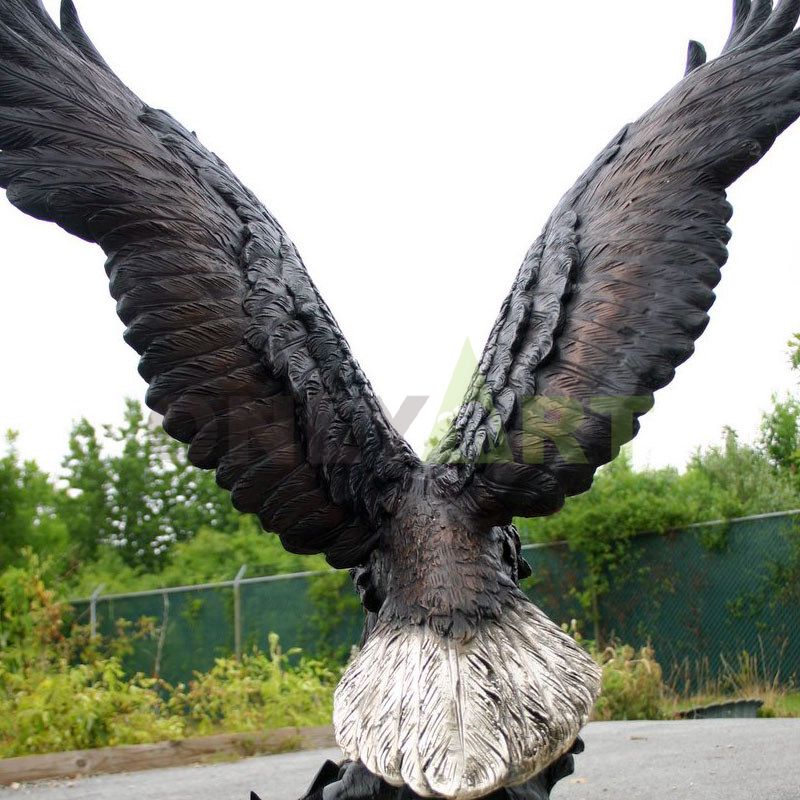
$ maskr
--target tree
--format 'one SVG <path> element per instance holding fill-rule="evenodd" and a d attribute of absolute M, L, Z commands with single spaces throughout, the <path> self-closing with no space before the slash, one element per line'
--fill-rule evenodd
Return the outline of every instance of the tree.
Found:
<path fill-rule="evenodd" d="M 783 400 L 773 395 L 773 410 L 762 417 L 762 444 L 775 468 L 779 471 L 785 472 L 800 489 L 800 396 L 787 395 Z M 789 343 L 790 363 L 800 378 L 800 334 L 796 334 Z"/>
<path fill-rule="evenodd" d="M 783 400 L 773 397 L 774 406 L 771 412 L 764 415 L 761 428 L 763 445 L 773 465 L 779 470 L 782 470 L 800 482 L 800 422 L 800 399 L 789 396 Z"/>
<path fill-rule="evenodd" d="M 264 532 L 252 517 L 241 517 L 237 530 L 223 533 L 204 526 L 192 540 L 177 543 L 171 552 L 169 562 L 160 575 L 164 585 L 178 585 L 182 583 L 200 583 L 231 580 L 243 564 L 248 565 L 248 575 L 268 575 L 315 570 L 324 570 L 329 568 L 322 556 L 301 556 L 287 552 L 276 535 Z"/>
<path fill-rule="evenodd" d="M 111 513 L 110 502 L 111 484 L 108 466 L 103 457 L 102 448 L 95 429 L 87 420 L 83 419 L 73 427 L 68 444 L 68 454 L 61 463 L 68 489 L 59 495 L 59 513 L 65 524 L 71 541 L 79 558 L 84 561 L 95 559 L 101 543 L 109 541 L 111 536 Z"/>
<path fill-rule="evenodd" d="M 169 561 L 165 556 L 175 543 L 191 539 L 202 526 L 221 531 L 236 531 L 239 525 L 239 516 L 232 507 L 228 493 L 216 486 L 213 473 L 197 470 L 188 463 L 185 446 L 172 440 L 160 426 L 154 425 L 138 402 L 127 400 L 122 426 L 105 425 L 102 442 L 91 424 L 84 418 L 73 429 L 64 466 L 68 488 L 61 508 L 72 539 L 84 559 L 94 559 L 101 544 L 106 543 L 116 547 L 128 567 L 158 570 Z"/>
<path fill-rule="evenodd" d="M 34 462 L 21 462 L 16 446 L 16 434 L 9 432 L 6 436 L 6 454 L 0 461 L 0 571 L 10 566 L 23 563 L 22 548 L 29 546 L 37 550 L 60 554 L 66 551 L 68 542 L 66 530 L 56 511 L 56 492 L 46 473 L 42 472 Z"/>
<path fill-rule="evenodd" d="M 284 550 L 277 536 L 263 531 L 251 516 L 242 516 L 236 530 L 222 532 L 202 526 L 191 539 L 177 543 L 165 554 L 159 571 L 148 570 L 141 567 L 132 567 L 125 562 L 120 551 L 108 545 L 101 545 L 94 561 L 88 563 L 62 587 L 63 593 L 70 598 L 87 597 L 102 583 L 104 593 L 118 593 L 174 586 L 217 582 L 233 579 L 241 566 L 247 564 L 247 576 L 258 576 L 315 570 L 327 570 L 328 566 L 322 556 L 303 556 L 291 554 Z"/>
<path fill-rule="evenodd" d="M 741 443 L 735 431 L 726 427 L 722 446 L 714 446 L 696 454 L 689 463 L 683 481 L 686 494 L 693 499 L 694 506 L 698 509 L 698 521 L 714 519 L 728 519 L 756 514 L 790 510 L 796 508 L 800 499 L 799 487 L 794 486 L 784 473 L 774 469 L 764 448 Z"/>
<path fill-rule="evenodd" d="M 800 371 L 800 333 L 793 336 L 789 343 L 790 361 L 793 369 Z"/>

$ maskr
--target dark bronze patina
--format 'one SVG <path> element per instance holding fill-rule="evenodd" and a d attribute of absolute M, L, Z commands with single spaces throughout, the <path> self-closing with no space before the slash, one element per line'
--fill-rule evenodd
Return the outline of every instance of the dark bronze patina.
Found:
<path fill-rule="evenodd" d="M 577 736 L 599 687 L 596 668 L 584 653 L 529 602 L 516 586 L 525 569 L 511 518 L 558 511 L 567 496 L 586 491 L 596 470 L 633 437 L 657 390 L 669 383 L 705 328 L 730 236 L 726 188 L 759 160 L 800 113 L 800 0 L 735 0 L 733 30 L 720 57 L 708 64 L 702 46 L 691 42 L 685 78 L 637 121 L 624 127 L 561 201 L 526 257 L 498 318 L 465 401 L 430 463 L 422 463 L 388 419 L 281 226 L 221 161 L 170 116 L 143 103 L 115 76 L 83 31 L 71 0 L 64 0 L 58 28 L 38 0 L 0 0 L 0 183 L 16 207 L 101 246 L 126 340 L 141 355 L 140 374 L 149 384 L 147 399 L 173 437 L 188 444 L 191 463 L 215 471 L 239 511 L 255 514 L 293 553 L 323 553 L 334 567 L 350 568 L 367 613 L 364 644 L 337 692 L 336 733 L 352 762 L 325 768 L 308 796 L 336 800 L 417 796 L 543 799 L 580 749 Z"/>

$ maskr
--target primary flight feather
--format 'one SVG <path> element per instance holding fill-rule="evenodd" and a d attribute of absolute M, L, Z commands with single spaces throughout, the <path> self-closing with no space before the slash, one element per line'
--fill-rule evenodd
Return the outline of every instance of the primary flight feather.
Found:
<path fill-rule="evenodd" d="M 421 461 L 388 421 L 295 248 L 274 218 L 215 155 L 165 112 L 150 108 L 121 83 L 84 33 L 71 0 L 64 1 L 58 28 L 38 0 L 0 0 L 0 182 L 15 207 L 101 246 L 126 340 L 141 355 L 140 374 L 149 384 L 147 403 L 163 415 L 166 431 L 188 445 L 191 463 L 212 470 L 242 512 L 252 512 L 295 553 L 324 553 L 335 567 L 351 567 L 367 613 L 365 644 L 337 689 L 334 717 L 337 738 L 345 753 L 393 786 L 407 785 L 421 796 L 472 798 L 527 781 L 571 748 L 599 692 L 599 670 L 581 648 L 538 610 L 517 587 L 523 569 L 512 516 L 549 514 L 590 485 L 594 472 L 636 434 L 638 419 L 688 356 L 706 324 L 730 237 L 725 189 L 766 152 L 779 134 L 800 116 L 800 0 L 735 2 L 732 33 L 720 57 L 708 63 L 702 46 L 691 42 L 685 78 L 641 118 L 620 131 L 561 201 L 527 256 L 502 309 L 461 409 L 428 464 Z"/>

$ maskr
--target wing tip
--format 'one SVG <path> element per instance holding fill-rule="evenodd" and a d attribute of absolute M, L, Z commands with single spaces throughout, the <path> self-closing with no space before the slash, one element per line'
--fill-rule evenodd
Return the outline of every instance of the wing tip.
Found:
<path fill-rule="evenodd" d="M 800 18 L 800 0 L 780 0 L 775 6 L 771 0 L 733 0 L 733 19 L 730 34 L 722 52 L 724 54 L 745 45 L 750 49 L 755 49 L 775 42 L 791 34 Z"/>
<path fill-rule="evenodd" d="M 60 13 L 60 25 L 63 36 L 79 51 L 82 56 L 96 65 L 110 72 L 108 65 L 88 36 L 81 22 L 77 9 L 73 0 L 61 0 Z"/>

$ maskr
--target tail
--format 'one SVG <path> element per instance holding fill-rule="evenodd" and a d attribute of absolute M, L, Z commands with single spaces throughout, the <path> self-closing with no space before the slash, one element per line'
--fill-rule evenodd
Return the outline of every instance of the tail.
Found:
<path fill-rule="evenodd" d="M 462 800 L 484 796 L 503 786 L 519 784 L 531 778 L 570 749 L 589 715 L 600 690 L 600 670 L 588 654 L 523 596 L 516 596 L 514 605 L 505 609 L 500 620 L 482 622 L 472 639 L 461 641 L 439 635 L 429 627 L 380 622 L 345 674 L 335 694 L 334 719 L 337 741 L 349 759 L 362 761 L 369 770 L 395 786 L 407 785 L 422 797 L 440 796 Z"/>

